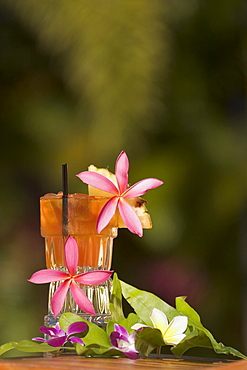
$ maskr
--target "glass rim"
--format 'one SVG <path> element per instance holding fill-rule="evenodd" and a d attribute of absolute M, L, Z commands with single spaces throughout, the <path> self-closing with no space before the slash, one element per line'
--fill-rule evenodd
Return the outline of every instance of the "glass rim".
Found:
<path fill-rule="evenodd" d="M 68 198 L 75 199 L 80 199 L 97 200 L 110 199 L 111 197 L 100 196 L 96 196 L 80 193 L 71 193 L 73 194 L 68 194 Z M 39 200 L 52 199 L 62 199 L 63 197 L 63 192 L 58 192 L 60 193 L 47 193 L 39 198 L 41 199 Z"/>

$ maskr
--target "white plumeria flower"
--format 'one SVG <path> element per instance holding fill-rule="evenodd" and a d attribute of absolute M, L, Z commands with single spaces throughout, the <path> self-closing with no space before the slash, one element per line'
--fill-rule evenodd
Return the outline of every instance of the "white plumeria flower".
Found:
<path fill-rule="evenodd" d="M 163 312 L 158 309 L 154 308 L 151 313 L 150 318 L 153 324 L 153 326 L 161 331 L 164 342 L 168 345 L 176 345 L 183 340 L 186 335 L 183 333 L 186 329 L 188 324 L 188 320 L 187 316 L 175 316 L 168 325 L 168 320 L 166 316 Z M 140 324 L 136 324 L 132 326 L 132 329 L 137 330 L 143 327 L 147 327 L 146 325 Z"/>

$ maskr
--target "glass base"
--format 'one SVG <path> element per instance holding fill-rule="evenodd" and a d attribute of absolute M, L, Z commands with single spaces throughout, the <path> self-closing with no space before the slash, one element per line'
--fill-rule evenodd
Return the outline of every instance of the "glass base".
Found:
<path fill-rule="evenodd" d="M 105 329 L 107 324 L 110 319 L 111 315 L 109 314 L 104 314 L 92 315 L 84 313 L 77 313 L 78 316 L 86 320 L 95 324 L 104 329 Z M 60 316 L 55 317 L 51 314 L 49 314 L 44 317 L 44 325 L 47 326 L 51 327 L 55 326 L 58 321 Z"/>

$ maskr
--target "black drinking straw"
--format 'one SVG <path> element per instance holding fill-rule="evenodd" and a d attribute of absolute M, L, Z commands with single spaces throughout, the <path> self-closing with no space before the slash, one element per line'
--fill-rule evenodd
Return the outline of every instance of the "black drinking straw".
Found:
<path fill-rule="evenodd" d="M 62 167 L 62 187 L 63 191 L 62 202 L 62 233 L 64 237 L 68 236 L 68 177 L 67 164 L 63 164 Z"/>

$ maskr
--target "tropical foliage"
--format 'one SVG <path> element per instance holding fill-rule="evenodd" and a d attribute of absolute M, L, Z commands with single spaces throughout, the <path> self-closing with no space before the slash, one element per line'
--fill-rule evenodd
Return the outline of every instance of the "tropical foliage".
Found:
<path fill-rule="evenodd" d="M 20 342 L 13 342 L 5 344 L 0 347 L 0 355 L 14 348 L 26 352 L 51 352 L 61 350 L 76 351 L 78 355 L 91 356 L 126 356 L 133 359 L 141 357 L 146 357 L 156 349 L 160 352 L 160 350 L 163 346 L 172 345 L 171 351 L 180 358 L 188 349 L 195 347 L 203 347 L 213 349 L 216 353 L 236 356 L 246 360 L 246 356 L 233 348 L 224 346 L 222 343 L 218 343 L 207 329 L 203 327 L 199 315 L 185 302 L 184 298 L 178 297 L 176 304 L 176 309 L 168 305 L 159 298 L 148 292 L 142 291 L 125 283 L 119 281 L 116 273 L 114 277 L 112 301 L 112 317 L 108 323 L 106 330 L 89 321 L 73 313 L 66 313 L 62 314 L 56 327 L 52 328 L 40 328 L 41 332 L 49 335 L 50 339 L 46 340 L 42 340 L 42 338 L 33 338 L 34 341 L 43 341 L 40 345 L 31 341 L 23 340 Z M 122 300 L 118 298 L 123 295 L 129 302 L 135 312 L 129 315 L 125 319 L 122 307 Z M 163 324 L 159 319 L 161 318 L 166 321 L 168 316 L 173 318 L 169 325 L 165 323 L 166 330 L 170 332 L 169 338 L 162 331 Z M 69 346 L 63 347 L 66 341 L 75 343 L 75 346 Z M 75 336 L 69 336 L 73 334 L 81 334 L 82 339 Z M 141 320 L 142 326 L 135 329 Z M 149 328 L 150 317 L 153 325 Z M 162 307 L 160 311 L 156 306 Z M 157 321 L 157 313 L 160 317 Z"/>

